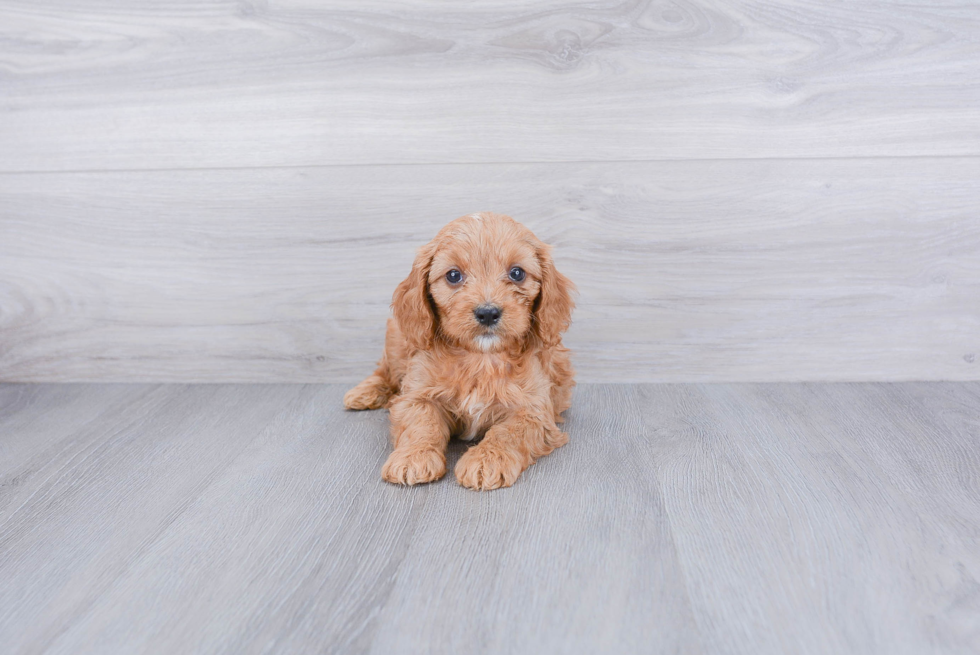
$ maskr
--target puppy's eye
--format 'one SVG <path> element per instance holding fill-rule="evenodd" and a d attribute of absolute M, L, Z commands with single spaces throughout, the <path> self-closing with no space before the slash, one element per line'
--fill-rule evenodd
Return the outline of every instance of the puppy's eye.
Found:
<path fill-rule="evenodd" d="M 510 269 L 509 273 L 509 277 L 512 281 L 517 282 L 522 282 L 525 278 L 525 272 L 522 268 L 514 266 Z"/>
<path fill-rule="evenodd" d="M 446 273 L 446 279 L 449 283 L 454 285 L 459 283 L 462 279 L 462 275 L 460 271 L 456 269 L 452 269 Z"/>

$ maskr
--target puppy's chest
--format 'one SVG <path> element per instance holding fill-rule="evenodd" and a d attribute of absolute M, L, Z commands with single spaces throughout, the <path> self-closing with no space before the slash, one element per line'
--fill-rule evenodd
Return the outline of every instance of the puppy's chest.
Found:
<path fill-rule="evenodd" d="M 449 408 L 456 420 L 456 434 L 464 441 L 472 440 L 485 433 L 494 423 L 498 422 L 507 415 L 513 404 L 507 385 L 497 384 L 493 385 L 473 385 L 472 387 L 459 389 L 449 404 Z"/>
<path fill-rule="evenodd" d="M 469 441 L 482 435 L 494 424 L 506 417 L 520 402 L 522 382 L 520 371 L 506 361 L 493 356 L 483 355 L 458 358 L 441 376 L 444 384 L 442 398 L 445 406 L 455 420 L 454 434 L 463 440 Z"/>
<path fill-rule="evenodd" d="M 493 405 L 475 395 L 468 395 L 458 401 L 453 409 L 457 424 L 455 431 L 461 440 L 470 441 L 485 433 L 492 423 Z"/>

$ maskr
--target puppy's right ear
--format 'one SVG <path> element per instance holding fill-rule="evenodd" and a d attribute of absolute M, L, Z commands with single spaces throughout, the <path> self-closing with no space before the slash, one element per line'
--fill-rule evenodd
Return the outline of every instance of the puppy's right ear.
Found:
<path fill-rule="evenodd" d="M 400 330 L 412 349 L 419 350 L 431 349 L 434 337 L 436 317 L 428 289 L 428 276 L 436 246 L 430 242 L 419 250 L 408 277 L 399 284 L 394 293 L 391 306 Z"/>

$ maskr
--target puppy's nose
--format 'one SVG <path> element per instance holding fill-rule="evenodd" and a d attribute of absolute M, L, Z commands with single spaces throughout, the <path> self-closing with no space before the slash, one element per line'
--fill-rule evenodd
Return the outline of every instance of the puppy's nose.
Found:
<path fill-rule="evenodd" d="M 490 327 L 496 324 L 499 320 L 502 312 L 499 306 L 486 304 L 488 305 L 482 305 L 474 309 L 474 314 L 478 322 L 485 327 Z"/>

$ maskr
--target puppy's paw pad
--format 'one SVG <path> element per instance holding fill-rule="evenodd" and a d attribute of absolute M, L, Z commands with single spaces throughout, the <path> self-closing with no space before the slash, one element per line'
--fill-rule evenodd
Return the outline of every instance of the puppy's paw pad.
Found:
<path fill-rule="evenodd" d="M 382 469 L 382 477 L 385 481 L 396 484 L 413 485 L 431 482 L 442 478 L 446 472 L 446 462 L 444 453 L 430 448 L 415 450 L 396 450 L 391 453 Z"/>
<path fill-rule="evenodd" d="M 461 485 L 475 490 L 489 490 L 511 486 L 527 466 L 519 455 L 499 449 L 489 448 L 482 444 L 470 448 L 460 459 L 455 468 L 455 474 L 458 481 Z"/>
<path fill-rule="evenodd" d="M 385 385 L 375 378 L 368 378 L 347 392 L 343 399 L 345 408 L 352 410 L 361 410 L 378 409 L 384 407 L 390 396 L 390 391 Z"/>

